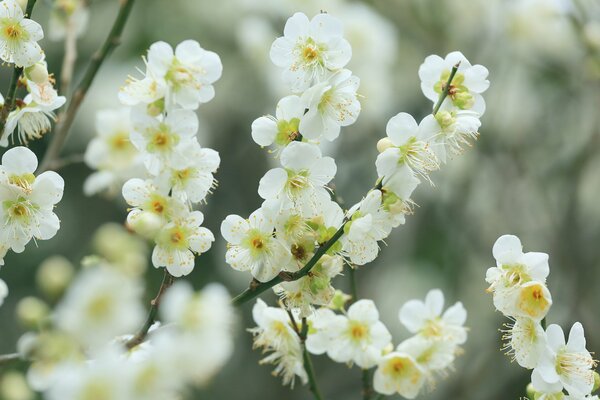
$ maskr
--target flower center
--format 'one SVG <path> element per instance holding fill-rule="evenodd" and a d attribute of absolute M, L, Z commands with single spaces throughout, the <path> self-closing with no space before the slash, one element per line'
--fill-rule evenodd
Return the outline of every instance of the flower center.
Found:
<path fill-rule="evenodd" d="M 110 147 L 114 150 L 120 151 L 125 150 L 129 150 L 130 147 L 129 136 L 127 133 L 123 132 L 117 132 L 111 137 L 110 142 Z"/>
<path fill-rule="evenodd" d="M 519 293 L 518 305 L 520 309 L 532 318 L 541 317 L 546 313 L 551 304 L 544 294 L 544 287 L 540 284 L 536 284 L 525 287 Z"/>
<path fill-rule="evenodd" d="M 352 340 L 357 341 L 361 341 L 367 339 L 369 335 L 369 329 L 366 325 L 356 321 L 351 321 L 350 324 L 349 330 L 349 334 Z"/>
<path fill-rule="evenodd" d="M 4 27 L 3 32 L 5 37 L 10 40 L 19 40 L 20 38 L 24 38 L 25 34 L 25 32 L 19 23 L 15 22 L 10 23 L 9 21 Z"/>

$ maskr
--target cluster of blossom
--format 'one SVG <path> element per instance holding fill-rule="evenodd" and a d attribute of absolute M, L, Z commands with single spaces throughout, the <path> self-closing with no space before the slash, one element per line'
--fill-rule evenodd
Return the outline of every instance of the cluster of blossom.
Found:
<path fill-rule="evenodd" d="M 263 116 L 252 122 L 252 137 L 259 145 L 272 147 L 282 166 L 267 172 L 260 181 L 258 192 L 265 202 L 246 219 L 236 215 L 229 215 L 221 224 L 221 233 L 228 242 L 226 261 L 233 269 L 250 272 L 257 281 L 266 282 L 281 274 L 297 272 L 343 227 L 341 240 L 329 248 L 326 257 L 320 258 L 311 273 L 293 282 L 283 282 L 275 288 L 290 308 L 299 308 L 303 317 L 309 314 L 312 305 L 327 305 L 334 293 L 330 280 L 342 271 L 344 259 L 355 265 L 363 265 L 374 260 L 378 256 L 379 245 L 412 209 L 411 194 L 420 182 L 418 176 L 426 177 L 446 159 L 446 149 L 459 150 L 476 135 L 485 106 L 481 93 L 489 86 L 486 69 L 479 65 L 473 66 L 457 51 L 444 58 L 429 56 L 419 70 L 423 92 L 434 102 L 447 93 L 447 97 L 436 114 L 427 116 L 419 125 L 409 114 L 401 113 L 391 119 L 387 126 L 388 137 L 378 143 L 379 154 L 376 164 L 379 177 L 377 186 L 346 213 L 332 199 L 327 186 L 336 173 L 336 162 L 330 157 L 323 156 L 318 145 L 321 140 L 332 141 L 338 137 L 341 127 L 355 123 L 361 108 L 357 93 L 360 80 L 344 67 L 351 58 L 351 48 L 344 38 L 341 23 L 330 15 L 322 13 L 310 20 L 303 14 L 297 13 L 286 21 L 283 36 L 273 42 L 270 53 L 272 62 L 283 69 L 283 79 L 293 94 L 280 100 L 274 116 Z M 445 88 L 453 67 L 459 63 L 450 87 Z"/>
<path fill-rule="evenodd" d="M 307 383 L 307 374 L 303 362 L 303 348 L 315 355 L 327 354 L 333 361 L 357 366 L 366 371 L 375 367 L 373 387 L 376 392 L 386 395 L 398 393 L 407 398 L 415 398 L 426 382 L 433 386 L 435 374 L 444 376 L 451 367 L 456 356 L 461 353 L 460 345 L 467 340 L 467 329 L 463 326 L 466 319 L 466 311 L 459 301 L 442 313 L 444 304 L 444 294 L 437 288 L 427 294 L 425 301 L 411 300 L 403 305 L 399 313 L 400 322 L 414 335 L 403 341 L 394 349 L 390 332 L 379 319 L 379 313 L 373 301 L 365 299 L 358 300 L 345 311 L 342 296 L 333 302 L 331 308 L 321 307 L 305 320 L 308 325 L 305 338 L 300 334 L 301 328 L 283 308 L 269 307 L 259 299 L 253 309 L 253 317 L 257 327 L 250 330 L 254 335 L 254 346 L 271 353 L 260 362 L 277 364 L 274 374 L 282 376 L 284 384 L 292 384 L 297 375 L 303 383 Z M 341 311 L 335 314 L 334 309 Z"/>
<path fill-rule="evenodd" d="M 161 300 L 160 316 L 162 324 L 153 325 L 145 341 L 129 350 L 125 344 L 133 337 L 129 334 L 142 325 L 144 318 L 144 308 L 141 302 L 142 288 L 139 279 L 125 274 L 119 268 L 101 262 L 86 262 L 86 267 L 69 286 L 42 330 L 24 334 L 18 345 L 19 353 L 31 362 L 27 372 L 27 380 L 31 388 L 44 394 L 45 399 L 177 399 L 188 385 L 203 385 L 220 369 L 230 356 L 233 349 L 232 331 L 234 316 L 228 293 L 221 285 L 210 285 L 196 293 L 189 284 L 181 282 L 173 285 Z"/>
<path fill-rule="evenodd" d="M 548 254 L 539 252 L 523 252 L 519 238 L 513 235 L 503 235 L 494 244 L 492 252 L 498 266 L 488 269 L 486 276 L 496 309 L 513 321 L 504 332 L 503 338 L 506 342 L 504 349 L 522 367 L 533 370 L 531 375 L 533 400 L 586 399 L 598 399 L 598 396 L 593 396 L 596 362 L 586 348 L 583 326 L 578 322 L 573 324 L 566 342 L 562 328 L 558 325 L 553 324 L 544 329 L 546 316 L 552 304 L 551 295 L 546 285 L 546 279 L 549 273 Z"/>
<path fill-rule="evenodd" d="M 155 242 L 152 260 L 155 267 L 166 267 L 170 274 L 177 277 L 188 274 L 193 270 L 196 254 L 205 253 L 211 246 L 215 236 L 202 226 L 203 214 L 192 207 L 202 201 L 216 184 L 213 175 L 221 162 L 218 153 L 211 149 L 201 147 L 196 137 L 199 123 L 195 110 L 214 97 L 213 83 L 220 78 L 222 71 L 221 61 L 216 53 L 205 50 L 195 40 L 186 40 L 177 45 L 175 50 L 166 42 L 157 42 L 151 45 L 146 60 L 146 70 L 143 79 L 129 78 L 119 94 L 121 102 L 132 109 L 102 112 L 98 116 L 98 137 L 90 142 L 85 157 L 88 164 L 100 170 L 86 181 L 86 192 L 91 193 L 120 184 L 124 178 L 139 170 L 137 177 L 126 180 L 122 189 L 123 196 L 131 208 L 127 218 L 128 225 L 139 234 Z"/>
<path fill-rule="evenodd" d="M 27 244 L 32 240 L 46 240 L 55 236 L 60 226 L 59 218 L 53 211 L 54 207 L 62 198 L 64 187 L 64 181 L 58 174 L 52 171 L 46 171 L 35 177 L 34 173 L 38 165 L 38 159 L 32 151 L 25 147 L 19 146 L 10 149 L 3 154 L 0 166 L 0 227 L 0 266 L 4 265 L 4 257 L 9 249 L 19 253 L 23 252 Z"/>
<path fill-rule="evenodd" d="M 38 23 L 25 17 L 23 7 L 15 0 L 3 0 L 0 4 L 0 60 L 22 68 L 24 73 L 18 82 L 19 86 L 25 87 L 28 93 L 23 99 L 17 98 L 15 102 L 15 109 L 9 113 L 3 132 L 0 132 L 0 146 L 5 147 L 9 145 L 9 139 L 14 143 L 18 140 L 24 144 L 41 137 L 51 129 L 51 121 L 55 120 L 54 111 L 63 105 L 66 100 L 64 96 L 59 96 L 54 87 L 54 79 L 48 72 L 44 54 L 37 42 L 44 37 L 42 28 Z M 0 94 L 0 106 L 4 106 L 4 98 Z"/>

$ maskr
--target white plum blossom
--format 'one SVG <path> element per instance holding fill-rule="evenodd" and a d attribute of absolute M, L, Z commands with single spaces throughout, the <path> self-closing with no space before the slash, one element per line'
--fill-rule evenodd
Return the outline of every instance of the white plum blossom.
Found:
<path fill-rule="evenodd" d="M 503 350 L 523 368 L 531 369 L 536 367 L 542 354 L 546 351 L 546 335 L 544 330 L 539 322 L 528 318 L 516 317 L 514 323 L 504 325 L 508 328 L 504 331 L 503 338 L 505 341 Z"/>
<path fill-rule="evenodd" d="M 145 166 L 152 175 L 158 175 L 164 167 L 170 167 L 175 169 L 186 168 L 188 161 L 185 155 L 187 148 L 196 142 L 196 134 L 198 130 L 198 119 L 195 113 L 187 110 L 178 109 L 170 112 L 162 121 L 138 111 L 132 113 L 133 130 L 130 135 L 131 142 L 141 153 Z"/>
<path fill-rule="evenodd" d="M 321 202 L 330 197 L 325 186 L 332 180 L 336 173 L 337 169 L 335 162 L 332 157 L 322 157 L 319 147 L 313 144 L 298 142 L 291 142 L 281 153 L 280 160 L 283 168 L 275 168 L 268 171 L 260 180 L 258 191 L 259 195 L 268 202 L 279 204 L 281 209 L 291 206 L 302 209 L 313 209 Z"/>
<path fill-rule="evenodd" d="M 388 122 L 386 128 L 387 138 L 381 139 L 385 142 L 384 149 L 378 156 L 376 162 L 377 172 L 379 177 L 392 176 L 398 168 L 404 165 L 408 166 L 415 174 L 420 175 L 429 180 L 428 175 L 431 171 L 437 170 L 439 166 L 438 160 L 422 130 L 413 117 L 409 114 L 402 112 L 391 118 Z"/>
<path fill-rule="evenodd" d="M 251 214 L 247 220 L 237 215 L 228 215 L 221 225 L 221 233 L 227 242 L 226 262 L 233 268 L 240 271 L 250 271 L 253 277 L 259 281 L 265 282 L 275 277 L 280 271 L 286 267 L 291 257 L 290 252 L 280 240 L 273 235 L 274 222 L 259 208 Z"/>
<path fill-rule="evenodd" d="M 334 326 L 345 323 L 345 317 L 342 315 L 338 315 L 331 309 L 322 307 L 316 310 L 313 314 L 308 317 L 309 326 L 308 335 L 305 342 L 306 348 L 310 353 L 317 355 L 325 354 L 330 348 L 333 341 L 337 339 L 336 332 L 333 328 Z"/>
<path fill-rule="evenodd" d="M 418 394 L 426 381 L 426 371 L 420 367 L 414 358 L 408 354 L 399 352 L 391 352 L 382 357 L 374 374 L 373 381 L 373 387 L 376 392 L 386 395 L 392 395 L 397 393 L 406 398 L 411 399 L 415 398 Z"/>
<path fill-rule="evenodd" d="M 549 273 L 548 257 L 547 253 L 533 252 L 523 253 L 520 239 L 513 235 L 503 235 L 495 243 L 493 247 L 493 254 L 498 266 L 487 269 L 486 280 L 491 286 L 488 290 L 492 292 L 495 307 L 505 315 L 516 317 L 526 317 L 539 321 L 545 317 L 552 303 L 551 295 L 545 284 L 546 279 Z"/>
<path fill-rule="evenodd" d="M 17 0 L 3 0 L 0 4 L 0 59 L 5 62 L 12 63 L 20 67 L 28 67 L 43 59 L 43 52 L 38 43 L 44 36 L 42 28 L 38 23 L 30 19 L 25 18 L 23 10 Z"/>
<path fill-rule="evenodd" d="M 463 110 L 471 110 L 482 116 L 485 111 L 485 102 L 481 94 L 487 90 L 490 84 L 487 79 L 488 69 L 481 65 L 471 65 L 464 55 L 461 52 L 455 51 L 450 53 L 443 59 L 436 55 L 429 55 L 419 69 L 419 76 L 421 80 L 421 87 L 423 94 L 435 104 L 438 100 L 449 78 L 453 66 L 460 62 L 457 72 L 450 85 L 447 97 L 443 103 L 449 103 L 454 107 Z"/>
<path fill-rule="evenodd" d="M 304 13 L 296 13 L 286 21 L 284 29 L 284 36 L 275 40 L 271 47 L 270 54 L 271 61 L 278 67 L 284 68 L 283 77 L 284 82 L 289 85 L 292 92 L 297 93 L 304 91 L 314 84 L 322 80 L 328 73 L 343 68 L 350 60 L 352 53 L 350 45 L 343 37 L 343 28 L 340 21 L 326 13 L 317 14 L 311 21 Z"/>
<path fill-rule="evenodd" d="M 274 145 L 279 149 L 283 149 L 291 142 L 298 138 L 300 134 L 299 127 L 300 121 L 305 112 L 305 107 L 298 96 L 293 95 L 282 98 L 278 103 L 276 109 L 275 117 L 269 116 L 262 116 L 252 122 L 252 138 L 259 145 L 264 147 Z"/>
<path fill-rule="evenodd" d="M 130 333 L 138 329 L 145 316 L 145 310 L 140 301 L 142 290 L 137 280 L 126 276 L 114 269 L 106 266 L 97 266 L 84 271 L 75 280 L 57 307 L 54 318 L 57 326 L 62 330 L 74 336 L 82 344 L 96 348 L 103 346 L 109 341 L 120 335 Z"/>
<path fill-rule="evenodd" d="M 590 393 L 594 384 L 594 373 L 593 368 L 596 364 L 590 353 L 586 348 L 586 342 L 582 323 L 576 322 L 571 328 L 567 342 L 565 344 L 565 338 L 562 328 L 555 324 L 549 325 L 546 330 L 547 348 L 542 354 L 536 367 L 534 373 L 539 375 L 542 386 L 538 385 L 536 389 L 543 390 L 548 386 L 562 387 L 572 396 L 586 396 Z"/>
<path fill-rule="evenodd" d="M 33 152 L 25 147 L 14 147 L 4 153 L 0 167 L 0 224 L 3 228 L 0 232 L 0 247 L 9 247 L 14 251 L 19 253 L 23 251 L 26 244 L 33 238 L 44 240 L 52 238 L 57 232 L 60 226 L 60 222 L 53 210 L 54 206 L 61 200 L 64 188 L 64 181 L 58 174 L 52 171 L 46 171 L 36 177 L 34 173 L 38 164 L 37 158 Z"/>
<path fill-rule="evenodd" d="M 204 217 L 200 211 L 193 211 L 186 215 L 182 215 L 175 218 L 162 227 L 155 239 L 156 243 L 152 255 L 152 262 L 155 267 L 165 267 L 172 276 L 178 277 L 189 274 L 194 269 L 195 254 L 199 255 L 209 250 L 215 239 L 211 231 L 204 227 L 201 227 Z"/>
<path fill-rule="evenodd" d="M 350 70 L 345 69 L 337 72 L 324 81 L 308 89 L 302 96 L 302 101 L 308 110 L 305 115 L 301 118 L 299 126 L 300 132 L 306 139 L 318 139 L 322 136 L 329 141 L 335 140 L 339 135 L 341 127 L 351 125 L 356 121 L 361 110 L 361 105 L 358 99 L 357 92 L 360 82 L 359 78 L 353 75 Z"/>
<path fill-rule="evenodd" d="M 350 306 L 345 317 L 332 319 L 329 328 L 330 336 L 322 336 L 321 339 L 327 343 L 316 344 L 317 336 L 313 341 L 313 346 L 325 346 L 329 357 L 337 362 L 346 363 L 354 363 L 365 370 L 376 365 L 383 355 L 383 351 L 391 342 L 391 336 L 387 328 L 379 319 L 379 313 L 373 301 L 362 298 Z"/>
<path fill-rule="evenodd" d="M 412 333 L 417 334 L 429 340 L 435 340 L 448 342 L 456 344 L 463 344 L 467 338 L 467 331 L 464 324 L 468 315 L 461 302 L 457 302 L 442 313 L 444 305 L 444 296 L 442 291 L 438 289 L 433 289 L 428 292 L 424 302 L 420 300 L 410 300 L 403 305 L 399 313 L 399 318 L 402 324 Z"/>
<path fill-rule="evenodd" d="M 89 143 L 84 154 L 84 161 L 90 168 L 98 170 L 87 178 L 84 184 L 84 191 L 88 196 L 107 189 L 113 193 L 129 179 L 141 175 L 143 168 L 140 154 L 130 141 L 129 136 L 132 130 L 129 116 L 131 111 L 127 108 L 100 110 L 96 116 L 96 135 Z"/>
<path fill-rule="evenodd" d="M 249 330 L 254 334 L 254 348 L 263 348 L 263 352 L 272 352 L 260 361 L 261 364 L 275 364 L 276 368 L 273 372 L 274 375 L 282 377 L 284 385 L 290 384 L 293 388 L 295 377 L 298 376 L 303 384 L 308 383 L 308 377 L 304 367 L 302 349 L 299 336 L 292 327 L 288 314 L 281 308 L 268 307 L 262 300 L 258 299 L 252 310 L 253 319 L 258 326 Z"/>
<path fill-rule="evenodd" d="M 52 8 L 50 14 L 48 30 L 48 36 L 50 40 L 57 41 L 64 40 L 68 30 L 73 29 L 77 38 L 84 34 L 88 25 L 90 11 L 87 2 L 83 0 L 57 0 L 52 3 Z"/>

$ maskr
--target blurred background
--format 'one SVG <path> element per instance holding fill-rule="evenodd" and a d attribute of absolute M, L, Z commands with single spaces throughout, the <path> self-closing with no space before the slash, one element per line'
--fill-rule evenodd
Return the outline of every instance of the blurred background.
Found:
<path fill-rule="evenodd" d="M 213 280 L 224 283 L 233 295 L 247 287 L 250 275 L 234 271 L 224 262 L 225 247 L 219 233 L 220 222 L 229 214 L 247 215 L 262 204 L 257 192 L 259 178 L 272 166 L 269 155 L 252 141 L 249 127 L 256 117 L 273 112 L 279 97 L 286 94 L 280 84 L 280 72 L 270 62 L 268 54 L 272 41 L 282 33 L 285 20 L 298 10 L 310 16 L 323 10 L 342 20 L 354 53 L 349 67 L 361 80 L 362 112 L 357 123 L 343 130 L 339 139 L 324 150 L 335 158 L 339 169 L 334 186 L 347 207 L 360 200 L 375 180 L 376 141 L 384 135 L 387 119 L 404 110 L 419 120 L 431 111 L 431 104 L 421 93 L 417 71 L 426 56 L 460 50 L 473 63 L 487 66 L 492 87 L 484 94 L 487 104 L 479 139 L 471 149 L 453 159 L 432 177 L 436 187 L 421 185 L 413 197 L 419 206 L 403 226 L 393 232 L 382 249 L 378 260 L 357 270 L 359 296 L 374 299 L 397 344 L 409 335 L 396 317 L 401 304 L 412 298 L 423 298 L 430 288 L 443 288 L 448 303 L 462 301 L 468 311 L 469 339 L 449 378 L 438 380 L 435 390 L 422 392 L 420 399 L 507 400 L 524 396 L 530 374 L 501 353 L 501 326 L 507 321 L 493 309 L 491 296 L 486 293 L 485 270 L 494 264 L 490 249 L 498 236 L 507 233 L 519 235 L 527 251 L 549 252 L 551 270 L 548 282 L 554 301 L 547 322 L 561 324 L 567 331 L 576 320 L 584 323 L 590 351 L 600 352 L 600 291 L 595 287 L 600 277 L 600 2 L 596 0 L 375 0 L 371 1 L 239 0 L 216 2 L 208 0 L 138 0 L 124 33 L 122 44 L 104 64 L 76 120 L 63 155 L 77 158 L 94 135 L 94 116 L 99 109 L 119 107 L 116 93 L 128 75 L 143 67 L 141 56 L 153 41 L 164 40 L 173 45 L 192 38 L 222 57 L 224 76 L 215 84 L 216 98 L 199 109 L 201 145 L 219 150 L 222 160 L 217 176 L 219 187 L 202 208 L 206 225 L 218 238 L 212 249 L 200 258 L 188 279 L 198 288 Z M 56 211 L 63 225 L 55 239 L 29 244 L 24 254 L 9 253 L 0 274 L 11 290 L 0 311 L 0 353 L 14 352 L 17 338 L 28 329 L 14 314 L 20 299 L 41 294 L 36 281 L 36 269 L 48 256 L 61 255 L 77 266 L 88 254 L 119 252 L 118 225 L 105 226 L 99 239 L 98 228 L 109 222 L 123 224 L 127 208 L 120 195 L 85 197 L 81 187 L 91 170 L 77 162 L 58 171 L 66 179 L 66 192 Z M 249 304 L 241 309 L 235 354 L 221 374 L 204 390 L 189 393 L 188 399 L 307 399 L 308 389 L 300 385 L 292 391 L 270 374 L 272 366 L 257 366 L 262 354 L 251 350 L 251 334 L 244 330 L 252 326 Z M 75 82 L 104 38 L 119 6 L 116 0 L 91 1 L 89 24 L 79 40 Z M 328 399 L 360 399 L 360 370 L 333 363 L 323 356 L 314 358 L 321 388 Z M 148 300 L 155 294 L 162 276 L 145 257 L 123 260 L 134 268 L 146 270 Z M 59 79 L 64 43 L 46 39 L 41 43 L 46 52 L 49 68 Z M 51 1 L 38 1 L 33 17 L 46 28 Z M 11 69 L 0 65 L 0 88 L 5 92 Z M 333 285 L 348 292 L 349 277 L 339 276 Z M 31 147 L 41 156 L 48 141 L 48 136 Z M 273 306 L 275 296 L 264 296 Z"/>

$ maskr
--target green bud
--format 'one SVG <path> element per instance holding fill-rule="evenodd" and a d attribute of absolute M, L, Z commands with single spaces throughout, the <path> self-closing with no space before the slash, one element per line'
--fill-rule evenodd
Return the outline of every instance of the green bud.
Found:
<path fill-rule="evenodd" d="M 594 383 L 592 391 L 593 392 L 597 391 L 600 387 L 600 375 L 598 372 L 594 371 Z"/>
<path fill-rule="evenodd" d="M 24 298 L 17 304 L 16 311 L 17 317 L 24 326 L 30 328 L 37 328 L 43 325 L 44 320 L 48 317 L 50 310 L 48 306 L 45 302 L 38 298 L 30 296 Z"/>
<path fill-rule="evenodd" d="M 147 106 L 147 113 L 150 115 L 155 117 L 163 113 L 163 112 L 165 108 L 164 98 L 162 98 L 152 103 Z"/>
<path fill-rule="evenodd" d="M 535 399 L 536 393 L 536 392 L 532 384 L 530 383 L 529 383 L 526 388 L 526 394 L 529 399 Z"/>
<path fill-rule="evenodd" d="M 64 257 L 58 255 L 47 258 L 40 266 L 36 274 L 36 282 L 41 291 L 50 298 L 53 299 L 60 297 L 73 278 L 75 269 L 72 263 Z"/>
<path fill-rule="evenodd" d="M 7 400 L 33 400 L 35 396 L 32 390 L 28 386 L 25 378 L 22 373 L 15 371 L 11 371 L 4 374 L 0 382 L 0 398 Z"/>

